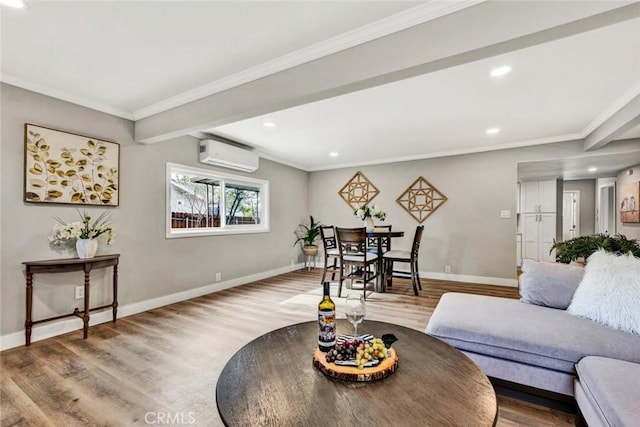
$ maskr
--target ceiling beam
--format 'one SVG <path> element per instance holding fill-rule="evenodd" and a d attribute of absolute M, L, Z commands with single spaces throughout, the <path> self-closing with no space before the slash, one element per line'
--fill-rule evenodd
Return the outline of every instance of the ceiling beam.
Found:
<path fill-rule="evenodd" d="M 619 7 L 609 2 L 485 2 L 437 19 L 327 56 L 209 96 L 140 120 L 135 123 L 135 140 L 142 143 L 153 143 L 300 105 L 452 67 L 533 46 L 610 25 L 640 16 L 640 3 Z"/>
<path fill-rule="evenodd" d="M 640 125 L 640 94 L 638 94 L 620 109 L 587 135 L 585 139 L 584 146 L 584 151 L 591 151 L 599 149 L 603 147 L 613 140 L 617 139 L 631 129 Z"/>

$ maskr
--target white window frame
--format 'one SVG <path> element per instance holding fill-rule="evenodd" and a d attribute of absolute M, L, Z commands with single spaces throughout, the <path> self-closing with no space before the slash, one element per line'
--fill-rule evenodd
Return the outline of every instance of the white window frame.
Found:
<path fill-rule="evenodd" d="M 240 175 L 235 175 L 208 169 L 199 168 L 173 163 L 167 162 L 165 179 L 166 185 L 166 198 L 165 202 L 166 212 L 166 238 L 177 238 L 235 234 L 264 233 L 269 232 L 270 228 L 269 185 L 269 181 L 259 179 Z M 245 183 L 260 187 L 260 204 L 261 208 L 260 217 L 260 224 L 250 224 L 230 225 L 226 224 L 226 219 L 225 198 L 222 197 L 220 209 L 221 214 L 220 223 L 220 227 L 177 229 L 171 228 L 171 176 L 172 172 L 197 175 L 209 177 L 213 179 L 219 179 L 223 184 L 221 187 L 221 194 L 225 195 L 224 188 L 224 182 L 228 181 L 232 183 Z"/>

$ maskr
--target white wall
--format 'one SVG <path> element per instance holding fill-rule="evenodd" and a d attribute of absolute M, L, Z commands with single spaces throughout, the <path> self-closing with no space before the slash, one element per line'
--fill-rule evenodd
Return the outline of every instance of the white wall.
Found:
<path fill-rule="evenodd" d="M 112 246 L 101 245 L 98 253 L 121 253 L 119 299 L 121 307 L 208 285 L 214 282 L 216 272 L 221 272 L 224 281 L 291 267 L 291 261 L 300 262 L 300 249 L 293 246 L 294 232 L 298 224 L 307 218 L 308 173 L 263 159 L 257 172 L 249 175 L 270 181 L 271 201 L 271 229 L 270 233 L 165 239 L 165 165 L 167 161 L 205 168 L 209 167 L 197 163 L 197 141 L 189 136 L 153 145 L 134 143 L 132 122 L 72 104 L 3 84 L 1 88 L 1 204 L 0 226 L 1 244 L 0 276 L 1 336 L 22 331 L 25 319 L 25 281 L 22 261 L 71 257 L 76 255 L 73 251 L 58 252 L 49 246 L 47 239 L 56 216 L 73 221 L 77 215 L 74 206 L 23 203 L 24 122 L 31 123 L 118 142 L 121 148 L 120 207 L 109 209 L 116 221 L 117 242 Z M 34 319 L 69 312 L 79 304 L 73 297 L 73 286 L 82 284 L 81 273 L 35 275 L 34 280 Z M 92 273 L 93 303 L 110 303 L 110 268 Z M 87 208 L 91 214 L 101 213 L 103 208 Z"/>

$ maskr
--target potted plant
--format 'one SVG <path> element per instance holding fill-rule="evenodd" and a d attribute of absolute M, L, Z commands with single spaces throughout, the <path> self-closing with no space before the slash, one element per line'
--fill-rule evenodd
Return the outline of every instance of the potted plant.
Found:
<path fill-rule="evenodd" d="M 373 218 L 376 218 L 383 222 L 386 218 L 386 213 L 380 210 L 380 209 L 376 204 L 369 206 L 365 205 L 361 207 L 354 211 L 354 216 L 358 217 L 360 220 L 364 221 L 365 227 L 369 230 L 373 229 L 374 225 Z"/>
<path fill-rule="evenodd" d="M 321 223 L 314 220 L 313 216 L 310 216 L 310 225 L 303 224 L 299 224 L 296 234 L 298 238 L 294 243 L 294 245 L 301 241 L 303 242 L 303 254 L 312 256 L 311 255 L 315 256 L 318 252 L 318 246 L 314 244 L 320 233 Z"/>
<path fill-rule="evenodd" d="M 583 236 L 575 238 L 562 242 L 558 242 L 554 240 L 551 251 L 556 250 L 556 262 L 569 263 L 576 260 L 584 262 L 591 254 L 600 249 L 620 255 L 630 252 L 636 257 L 640 257 L 640 245 L 636 239 L 629 239 L 625 236 L 620 234 L 613 236 L 602 234 L 595 234 L 593 235 Z"/>

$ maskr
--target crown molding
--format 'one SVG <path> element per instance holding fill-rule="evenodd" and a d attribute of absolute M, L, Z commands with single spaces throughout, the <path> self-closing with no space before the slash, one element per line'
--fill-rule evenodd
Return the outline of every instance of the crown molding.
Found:
<path fill-rule="evenodd" d="M 352 163 L 338 165 L 314 167 L 306 169 L 307 172 L 321 171 L 355 167 L 369 166 L 394 163 L 454 156 L 487 152 L 541 145 L 563 142 L 567 142 L 584 139 L 581 134 L 575 133 L 528 140 L 518 141 L 510 143 L 498 144 L 490 146 L 476 147 L 467 149 L 463 149 L 443 151 L 425 154 L 382 159 L 373 161 Z"/>
<path fill-rule="evenodd" d="M 134 117 L 133 113 L 82 98 L 54 89 L 16 77 L 10 74 L 4 73 L 0 73 L 0 82 L 38 93 L 95 110 L 133 121 Z"/>
<path fill-rule="evenodd" d="M 304 48 L 193 89 L 178 95 L 140 109 L 133 112 L 134 119 L 139 120 L 226 90 L 329 55 L 403 30 L 441 17 L 478 4 L 487 0 L 464 0 L 460 1 L 432 1 L 406 10 Z"/>

